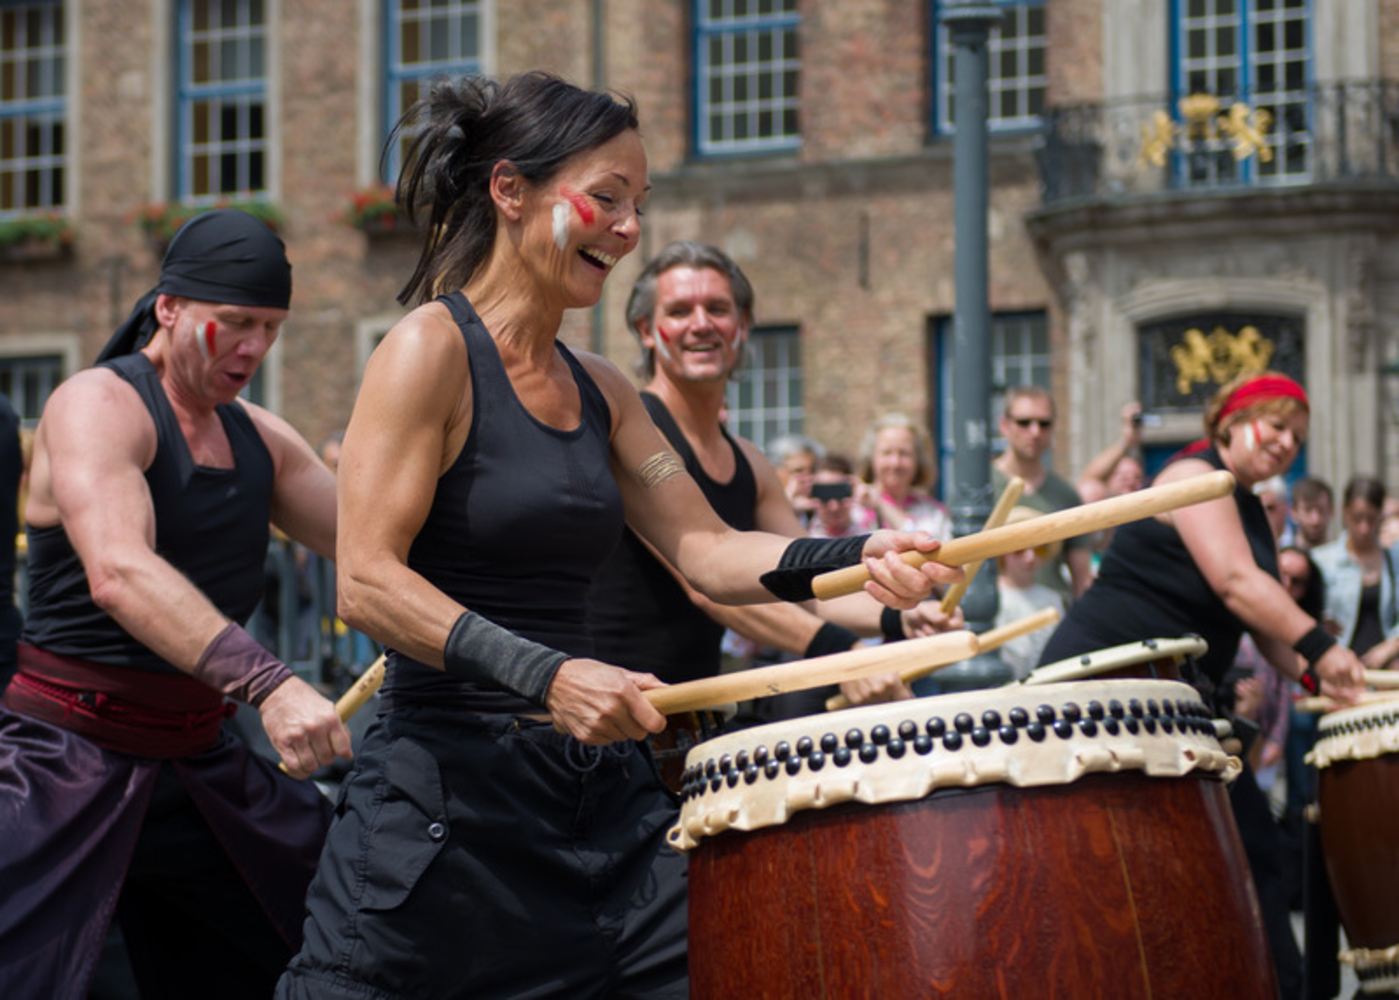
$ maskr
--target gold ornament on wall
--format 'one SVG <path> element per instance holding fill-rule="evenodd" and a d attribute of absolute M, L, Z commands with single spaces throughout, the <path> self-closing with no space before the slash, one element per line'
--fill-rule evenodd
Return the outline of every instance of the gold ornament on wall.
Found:
<path fill-rule="evenodd" d="M 1232 157 L 1240 162 L 1256 154 L 1261 162 L 1270 162 L 1274 154 L 1268 142 L 1269 130 L 1274 122 L 1273 114 L 1265 108 L 1254 109 L 1244 102 L 1233 102 L 1226 110 L 1217 96 L 1198 92 L 1177 101 L 1178 123 L 1160 108 L 1153 112 L 1150 121 L 1141 126 L 1141 145 L 1137 160 L 1139 169 L 1148 166 L 1165 167 L 1170 151 L 1187 146 L 1223 140 L 1230 140 Z"/>
<path fill-rule="evenodd" d="M 1275 349 L 1274 342 L 1262 336 L 1256 326 L 1246 325 L 1234 335 L 1220 325 L 1207 335 L 1197 328 L 1187 329 L 1180 343 L 1170 347 L 1170 356 L 1176 367 L 1176 389 L 1181 396 L 1189 396 L 1193 387 L 1198 384 L 1222 385 L 1239 374 L 1267 369 Z"/>

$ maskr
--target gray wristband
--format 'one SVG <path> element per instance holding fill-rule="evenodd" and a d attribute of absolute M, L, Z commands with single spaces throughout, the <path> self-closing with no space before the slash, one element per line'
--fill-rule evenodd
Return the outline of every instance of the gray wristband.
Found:
<path fill-rule="evenodd" d="M 447 639 L 443 654 L 445 672 L 452 676 L 507 690 L 543 707 L 548 689 L 558 669 L 570 656 L 524 638 L 471 611 L 465 611 L 457 619 Z"/>
<path fill-rule="evenodd" d="M 230 622 L 209 644 L 202 653 L 192 672 L 193 676 L 236 700 L 242 701 L 256 708 L 278 687 L 293 676 L 289 668 L 237 624 Z"/>

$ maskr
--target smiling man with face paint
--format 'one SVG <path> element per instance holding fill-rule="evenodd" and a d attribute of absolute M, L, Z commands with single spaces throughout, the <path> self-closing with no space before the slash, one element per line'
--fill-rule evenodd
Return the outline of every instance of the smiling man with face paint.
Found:
<path fill-rule="evenodd" d="M 637 370 L 649 380 L 641 395 L 646 408 L 716 512 L 734 528 L 763 530 L 795 537 L 806 534 L 772 465 L 753 442 L 730 435 L 719 420 L 728 381 L 741 363 L 753 315 L 754 293 L 744 272 L 719 248 L 694 242 L 677 241 L 664 248 L 638 278 L 627 307 L 628 321 L 643 351 Z M 726 626 L 763 646 L 802 656 L 814 656 L 848 649 L 862 637 L 914 635 L 949 624 L 933 602 L 903 613 L 887 612 L 863 594 L 839 602 L 726 606 L 713 603 L 682 583 L 678 575 L 630 530 L 596 579 L 589 600 L 589 626 L 602 659 L 652 673 L 672 683 L 714 676 L 719 670 L 721 640 Z M 892 676 L 847 684 L 846 696 L 858 703 L 913 696 Z M 819 711 L 829 691 L 814 691 L 790 696 L 773 712 L 799 712 L 804 705 Z"/>
<path fill-rule="evenodd" d="M 51 395 L 37 428 L 27 512 L 31 591 L 16 675 L 0 709 L 0 948 L 0 996 L 84 996 L 113 916 L 120 920 L 141 995 L 147 999 L 205 994 L 207 977 L 218 976 L 224 996 L 267 996 L 300 937 L 303 898 L 329 822 L 329 804 L 314 786 L 284 775 L 221 727 L 235 700 L 252 706 L 291 773 L 300 776 L 349 753 L 349 735 L 330 702 L 254 641 L 242 627 L 262 597 L 269 522 L 328 559 L 335 553 L 335 479 L 284 420 L 238 397 L 273 344 L 290 305 L 291 271 L 282 243 L 263 223 L 240 211 L 220 210 L 195 217 L 177 233 L 162 264 L 161 277 L 103 349 L 97 366 L 72 376 Z"/>

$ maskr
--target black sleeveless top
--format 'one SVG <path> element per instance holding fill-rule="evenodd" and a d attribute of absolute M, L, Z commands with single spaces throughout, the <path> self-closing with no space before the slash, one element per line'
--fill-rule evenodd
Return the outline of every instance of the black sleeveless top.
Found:
<path fill-rule="evenodd" d="M 589 626 L 594 638 L 597 658 L 607 663 L 653 673 L 671 684 L 718 674 L 723 627 L 694 605 L 671 574 L 629 528 L 596 580 L 589 598 Z M 735 456 L 736 470 L 728 483 L 715 482 L 705 472 L 681 430 L 658 397 L 644 392 L 641 397 L 654 422 L 682 458 L 684 465 L 720 518 L 738 530 L 752 530 L 755 521 L 756 481 L 750 464 L 727 432 L 723 432 Z"/>
<path fill-rule="evenodd" d="M 145 473 L 155 511 L 156 552 L 192 582 L 225 615 L 242 625 L 251 615 L 263 594 L 274 471 L 272 457 L 246 410 L 236 403 L 215 407 L 233 452 L 234 468 L 224 469 L 196 465 L 152 363 L 139 352 L 102 363 L 136 388 L 155 424 L 158 442 L 154 459 Z M 178 672 L 137 641 L 93 602 L 86 574 L 61 525 L 45 528 L 27 527 L 29 562 L 30 610 L 21 636 L 24 641 L 54 653 L 97 663 L 167 673 Z M 93 428 L 93 447 L 101 447 L 101 428 Z"/>
<path fill-rule="evenodd" d="M 469 352 L 473 408 L 471 427 L 460 454 L 438 481 L 430 511 L 408 554 L 408 567 L 467 608 L 524 637 L 576 657 L 593 656 L 585 621 L 586 596 L 594 574 L 617 542 L 623 526 L 622 502 L 610 465 L 611 413 L 604 395 L 580 363 L 562 343 L 556 347 L 572 371 L 583 404 L 579 426 L 561 431 L 535 419 L 516 396 L 494 341 L 463 294 L 456 292 L 440 298 L 456 319 Z M 444 701 L 482 712 L 535 712 L 539 707 L 505 691 L 471 685 L 392 650 L 385 690 L 391 700 Z"/>
<path fill-rule="evenodd" d="M 1176 530 L 1151 517 L 1117 527 L 1093 585 L 1071 607 L 1041 654 L 1041 665 L 1116 645 L 1151 638 L 1176 638 L 1195 633 L 1207 640 L 1209 651 L 1196 662 L 1217 683 L 1233 663 L 1245 627 L 1207 583 Z M 1278 570 L 1276 541 L 1260 501 L 1252 492 L 1237 484 L 1233 495 L 1254 560 L 1260 568 L 1277 579 Z M 1225 468 L 1216 448 L 1211 447 L 1196 455 L 1217 469 Z"/>

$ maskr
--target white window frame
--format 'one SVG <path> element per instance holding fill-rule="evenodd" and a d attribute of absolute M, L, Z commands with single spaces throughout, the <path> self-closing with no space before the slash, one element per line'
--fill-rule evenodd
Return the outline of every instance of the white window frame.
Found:
<path fill-rule="evenodd" d="M 56 377 L 49 386 L 39 388 L 44 398 L 31 405 L 23 393 L 11 393 L 11 401 L 26 426 L 33 426 L 37 421 L 48 394 L 59 382 L 82 368 L 82 340 L 78 335 L 67 333 L 41 333 L 0 338 L 0 369 L 8 371 L 26 363 L 58 359 Z"/>
<path fill-rule="evenodd" d="M 1046 90 L 1047 29 L 1045 22 L 1048 10 L 1045 0 L 992 0 L 1005 9 L 1002 25 L 991 28 L 988 38 L 988 130 L 995 132 L 1015 132 L 1035 130 L 1041 128 Z M 934 43 L 934 129 L 938 135 L 952 135 L 955 131 L 954 106 L 953 54 L 948 30 L 941 20 L 942 2 L 934 0 L 931 11 Z M 1004 105 L 1008 100 L 1016 106 L 1013 114 L 1004 114 Z M 1004 72 L 1006 62 L 1014 64 L 1015 72 L 1009 75 Z M 1008 24 L 1015 29 L 1008 33 L 1003 28 Z"/>
<path fill-rule="evenodd" d="M 1237 183 L 1279 184 L 1304 183 L 1311 179 L 1312 137 L 1306 126 L 1315 119 L 1311 96 L 1315 66 L 1311 0 L 1278 0 L 1271 10 L 1260 11 L 1255 0 L 1176 0 L 1172 5 L 1172 91 L 1178 99 L 1200 92 L 1217 96 L 1224 110 L 1241 101 L 1254 112 L 1265 108 L 1273 120 L 1265 136 L 1273 157 L 1266 163 L 1257 154 L 1236 162 L 1229 137 L 1215 134 L 1188 150 L 1177 151 L 1173 160 L 1177 176 L 1185 186 L 1214 186 Z M 1273 35 L 1273 47 L 1264 51 L 1258 42 L 1265 33 Z M 1261 79 L 1264 69 L 1271 69 L 1272 81 L 1265 84 Z M 1221 41 L 1230 39 L 1221 54 Z M 1181 113 L 1177 103 L 1174 112 L 1179 120 Z"/>
<path fill-rule="evenodd" d="M 793 151 L 801 147 L 801 19 L 798 0 L 695 0 L 693 7 L 694 80 L 694 144 L 699 155 L 706 156 Z"/>
<path fill-rule="evenodd" d="M 383 147 L 396 123 L 415 99 L 427 96 L 433 81 L 444 76 L 452 77 L 489 72 L 484 54 L 489 51 L 494 34 L 495 8 L 490 0 L 450 0 L 429 6 L 419 0 L 415 11 L 405 11 L 405 0 L 383 0 L 379 58 L 381 85 L 381 98 L 379 148 Z M 413 135 L 412 130 L 406 130 L 389 154 L 385 166 L 386 181 L 393 182 L 397 178 L 403 152 Z M 420 43 L 431 49 L 440 45 L 440 51 L 427 51 L 427 57 L 410 62 L 403 62 L 403 44 L 410 27 Z M 463 35 L 465 21 L 475 23 L 475 49 L 468 52 Z M 410 100 L 401 92 L 404 86 L 413 87 L 413 96 Z M 445 21 L 452 30 L 433 29 Z"/>
<path fill-rule="evenodd" d="M 72 19 L 67 18 L 68 6 L 58 0 L 34 0 L 26 3 L 0 2 L 0 12 L 15 32 L 0 55 L 0 67 L 13 68 L 14 93 L 0 93 L 0 126 L 13 131 L 10 141 L 14 154 L 0 163 L 0 218 L 11 218 L 41 212 L 69 210 L 74 182 L 71 172 L 71 131 L 68 123 Z M 29 39 L 30 15 L 35 15 L 39 38 Z M 30 176 L 35 179 L 36 189 L 28 190 Z"/>
<path fill-rule="evenodd" d="M 174 0 L 173 148 L 174 196 L 183 203 L 208 204 L 232 198 L 243 199 L 270 196 L 277 188 L 276 138 L 278 131 L 273 67 L 277 64 L 277 0 L 235 0 L 240 6 L 239 24 L 231 28 L 208 28 L 197 40 L 208 43 L 221 65 L 227 56 L 247 61 L 240 76 L 197 82 L 192 79 L 194 35 L 194 6 L 211 0 Z M 230 140 L 216 138 L 218 111 L 230 106 L 239 117 L 239 134 Z M 201 106 L 208 107 L 208 141 L 195 140 L 195 116 Z M 231 155 L 236 164 L 231 182 L 226 183 L 217 161 Z M 255 113 L 261 116 L 261 135 L 245 134 Z M 210 161 L 202 178 L 195 161 L 204 156 Z M 260 155 L 260 172 L 253 174 L 252 159 Z M 259 8 L 261 21 L 252 19 Z"/>
<path fill-rule="evenodd" d="M 803 402 L 804 384 L 801 330 L 795 325 L 770 325 L 755 328 L 751 331 L 742 365 L 727 385 L 728 425 L 731 431 L 754 442 L 762 450 L 771 441 L 785 434 L 800 434 L 804 432 L 805 415 Z"/>

